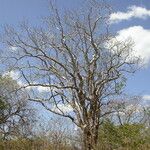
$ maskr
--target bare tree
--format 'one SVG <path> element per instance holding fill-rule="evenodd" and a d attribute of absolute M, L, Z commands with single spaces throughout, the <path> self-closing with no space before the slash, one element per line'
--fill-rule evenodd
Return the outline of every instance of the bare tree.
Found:
<path fill-rule="evenodd" d="M 3 139 L 6 139 L 14 137 L 26 137 L 31 136 L 31 130 L 32 132 L 31 125 L 33 120 L 36 120 L 32 118 L 34 114 L 34 110 L 29 107 L 27 99 L 27 96 L 24 91 L 17 91 L 18 87 L 17 83 L 8 76 L 3 76 L 5 77 L 0 76 L 0 101 L 1 105 L 0 114 L 0 134 Z"/>
<path fill-rule="evenodd" d="M 146 120 L 146 115 L 144 110 L 146 110 L 146 108 L 142 103 L 142 98 L 139 96 L 134 96 L 120 95 L 118 99 L 114 101 L 115 100 L 111 101 L 111 103 L 110 108 L 112 113 L 107 116 L 113 123 L 120 125 L 129 124 L 144 123 Z"/>
<path fill-rule="evenodd" d="M 126 73 L 133 73 L 136 69 L 136 65 L 139 59 L 132 56 L 132 49 L 133 45 L 132 41 L 118 41 L 109 31 L 109 24 L 108 22 L 110 10 L 108 5 L 101 3 L 99 3 L 93 0 L 88 5 L 81 8 L 78 12 L 72 11 L 68 11 L 65 13 L 60 13 L 58 9 L 51 4 L 51 12 L 50 16 L 44 19 L 43 27 L 31 27 L 26 23 L 21 24 L 21 32 L 7 26 L 5 29 L 5 35 L 4 42 L 8 45 L 9 49 L 5 60 L 9 60 L 9 66 L 19 71 L 22 82 L 24 82 L 24 88 L 30 88 L 29 95 L 29 99 L 39 103 L 46 109 L 51 112 L 70 119 L 82 130 L 84 139 L 84 149 L 89 150 L 96 149 L 98 134 L 101 118 L 110 112 L 103 113 L 101 107 L 109 105 L 109 97 L 120 93 L 124 83 Z M 44 90 L 41 94 L 37 91 L 40 89 Z"/>

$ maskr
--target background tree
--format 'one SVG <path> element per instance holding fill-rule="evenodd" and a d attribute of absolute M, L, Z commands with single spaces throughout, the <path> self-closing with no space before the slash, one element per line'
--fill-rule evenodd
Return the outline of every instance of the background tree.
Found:
<path fill-rule="evenodd" d="M 148 114 L 149 107 L 148 105 L 144 105 L 141 97 L 139 96 L 125 96 L 127 95 L 121 96 L 121 94 L 117 100 L 113 101 L 111 101 L 110 108 L 108 109 L 112 109 L 112 113 L 107 115 L 103 119 L 103 123 L 99 131 L 99 139 L 100 139 L 98 143 L 99 149 L 149 149 L 149 143 L 149 130 L 150 129 L 148 124 L 149 120 Z"/>
<path fill-rule="evenodd" d="M 46 150 L 46 147 L 50 149 L 66 149 L 71 149 L 72 145 L 74 141 L 73 138 L 74 140 L 75 133 L 74 133 L 71 121 L 66 118 L 67 119 L 62 118 L 58 116 L 54 115 L 49 121 L 42 121 L 42 123 L 40 119 L 39 123 L 41 123 L 37 126 L 35 136 L 33 138 L 36 142 L 36 138 L 46 143 L 47 141 L 47 144 L 45 148 Z M 43 145 L 42 148 L 43 149 L 44 149 Z M 48 146 L 50 147 L 47 147 Z"/>
<path fill-rule="evenodd" d="M 102 117 L 111 112 L 110 111 L 102 112 L 104 105 L 106 108 L 109 103 L 110 96 L 119 94 L 124 85 L 126 72 L 132 73 L 136 70 L 137 58 L 133 57 L 132 49 L 133 45 L 131 41 L 117 41 L 114 35 L 110 34 L 108 22 L 110 12 L 110 8 L 108 5 L 91 0 L 86 7 L 85 4 L 79 11 L 68 11 L 65 13 L 60 13 L 58 9 L 51 4 L 50 16 L 44 19 L 43 27 L 31 27 L 26 23 L 21 24 L 20 32 L 8 26 L 5 29 L 4 43 L 9 47 L 8 53 L 4 56 L 9 61 L 10 67 L 19 71 L 22 82 L 24 82 L 24 88 L 30 87 L 29 98 L 31 100 L 40 103 L 46 109 L 51 112 L 61 116 L 70 118 L 82 131 L 84 139 L 84 149 L 87 150 L 95 149 L 97 144 L 98 136 L 98 132 Z M 42 89 L 46 92 L 39 94 L 38 89 Z"/>
<path fill-rule="evenodd" d="M 27 137 L 31 135 L 31 131 L 32 131 L 31 127 L 32 121 L 36 120 L 32 118 L 34 114 L 34 113 L 33 109 L 31 109 L 27 101 L 27 96 L 25 92 L 23 91 L 17 91 L 18 87 L 19 87 L 17 83 L 8 76 L 7 75 L 5 76 L 0 76 L 0 119 L 0 134 L 3 139 L 15 137 Z"/>
<path fill-rule="evenodd" d="M 140 123 L 138 122 L 143 123 L 147 120 L 146 117 L 146 111 L 148 108 L 143 105 L 142 97 L 138 96 L 131 96 L 123 95 L 119 95 L 119 98 L 115 98 L 117 99 L 115 101 L 111 101 L 111 105 L 112 113 L 107 116 L 110 120 L 116 124 L 120 125 L 129 124 Z"/>

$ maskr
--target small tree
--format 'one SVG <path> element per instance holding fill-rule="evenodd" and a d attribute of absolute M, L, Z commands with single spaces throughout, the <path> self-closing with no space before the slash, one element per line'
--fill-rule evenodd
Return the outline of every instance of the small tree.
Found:
<path fill-rule="evenodd" d="M 139 96 L 127 96 L 123 95 L 125 96 L 119 96 L 119 99 L 111 102 L 111 108 L 113 113 L 109 115 L 108 115 L 112 122 L 116 123 L 114 124 L 122 125 L 126 124 L 143 123 L 147 120 L 146 118 L 146 114 L 144 110 L 147 110 L 147 107 L 143 106 L 142 102 L 142 98 Z"/>
<path fill-rule="evenodd" d="M 85 6 L 77 12 L 68 11 L 67 13 L 60 13 L 58 9 L 51 4 L 51 13 L 49 17 L 45 18 L 44 23 L 42 27 L 30 27 L 25 22 L 21 26 L 21 32 L 7 26 L 5 30 L 6 34 L 5 35 L 4 41 L 9 47 L 9 53 L 7 57 L 5 51 L 5 57 L 9 58 L 9 62 L 11 62 L 11 66 L 19 71 L 25 88 L 30 87 L 29 98 L 31 100 L 40 103 L 46 109 L 51 112 L 61 116 L 70 118 L 82 131 L 84 139 L 84 149 L 89 150 L 96 149 L 98 136 L 98 132 L 102 117 L 111 112 L 109 111 L 103 113 L 101 108 L 109 103 L 109 96 L 119 94 L 124 84 L 126 72 L 131 73 L 135 71 L 138 60 L 133 57 L 132 49 L 133 45 L 131 41 L 117 41 L 114 35 L 110 35 L 108 22 L 110 10 L 107 4 L 100 4 L 96 1 L 92 0 L 88 6 L 88 7 Z M 41 95 L 37 91 L 40 89 L 45 90 Z"/>
<path fill-rule="evenodd" d="M 32 123 L 33 119 L 31 116 L 33 115 L 33 109 L 30 108 L 27 101 L 27 96 L 24 91 L 17 91 L 18 87 L 19 87 L 17 83 L 8 76 L 0 76 L 0 118 L 0 133 L 3 139 L 14 137 L 26 137 L 30 135 L 31 135 L 31 131 L 30 127 Z"/>

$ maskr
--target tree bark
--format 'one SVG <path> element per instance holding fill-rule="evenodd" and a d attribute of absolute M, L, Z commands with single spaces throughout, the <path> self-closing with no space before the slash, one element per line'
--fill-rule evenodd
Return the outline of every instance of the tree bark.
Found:
<path fill-rule="evenodd" d="M 98 128 L 95 126 L 93 130 L 91 132 L 89 128 L 85 128 L 83 132 L 83 150 L 96 150 L 98 139 Z"/>

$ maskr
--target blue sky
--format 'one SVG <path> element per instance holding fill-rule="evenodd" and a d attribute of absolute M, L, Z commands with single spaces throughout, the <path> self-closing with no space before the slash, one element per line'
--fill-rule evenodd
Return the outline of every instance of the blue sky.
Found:
<path fill-rule="evenodd" d="M 111 5 L 112 5 L 115 15 L 113 16 L 115 20 L 111 19 L 115 22 L 112 22 L 111 27 L 113 32 L 118 32 L 118 36 L 122 36 L 122 32 L 126 34 L 123 34 L 129 36 L 129 31 L 131 34 L 135 34 L 135 41 L 143 41 L 147 47 L 144 47 L 140 45 L 140 48 L 144 48 L 144 49 L 137 52 L 138 54 L 142 55 L 143 59 L 145 59 L 146 64 L 144 68 L 139 71 L 137 71 L 135 75 L 130 75 L 128 78 L 127 86 L 125 90 L 129 93 L 132 94 L 139 94 L 143 95 L 146 99 L 150 101 L 150 48 L 150 44 L 148 44 L 148 39 L 150 39 L 150 1 L 148 0 L 105 0 Z M 18 24 L 25 19 L 29 20 L 33 25 L 40 23 L 41 16 L 42 17 L 47 16 L 49 12 L 48 9 L 48 0 L 0 0 L 0 31 L 2 31 L 2 27 L 4 24 L 8 24 L 13 25 L 17 27 Z M 64 8 L 68 8 L 75 9 L 79 7 L 86 0 L 58 0 L 57 3 L 61 8 L 63 10 Z M 140 8 L 144 8 L 145 9 L 140 12 Z M 122 14 L 118 15 L 119 10 Z M 141 14 L 139 13 L 143 13 L 143 17 Z M 119 15 L 119 20 L 118 18 Z M 123 17 L 125 18 L 120 18 Z"/>

